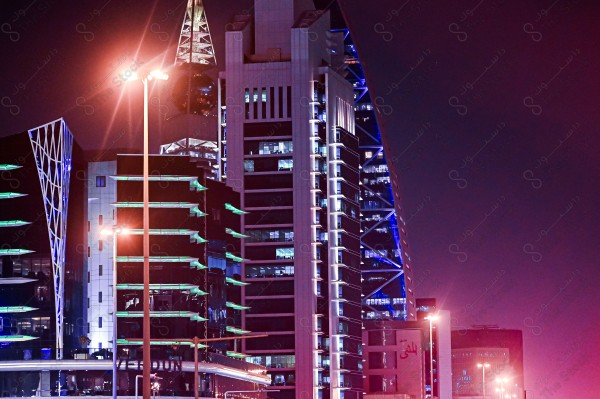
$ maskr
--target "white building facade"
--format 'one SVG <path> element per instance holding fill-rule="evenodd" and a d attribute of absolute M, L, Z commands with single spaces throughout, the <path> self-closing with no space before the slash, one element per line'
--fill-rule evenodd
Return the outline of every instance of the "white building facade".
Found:
<path fill-rule="evenodd" d="M 219 80 L 221 118 L 222 168 L 228 185 L 242 193 L 241 207 L 249 213 L 242 217 L 243 233 L 249 237 L 244 240 L 242 275 L 245 281 L 253 284 L 242 288 L 243 305 L 249 307 L 244 313 L 242 329 L 268 332 L 269 338 L 246 340 L 242 347 L 248 361 L 266 366 L 277 391 L 268 395 L 279 399 L 304 398 L 359 398 L 362 393 L 360 251 L 360 196 L 358 139 L 354 134 L 355 126 L 353 88 L 337 71 L 343 61 L 335 54 L 343 54 L 343 36 L 330 32 L 329 13 L 315 10 L 311 1 L 276 0 L 255 0 L 254 15 L 235 15 L 226 36 L 226 67 Z"/>
<path fill-rule="evenodd" d="M 116 173 L 116 161 L 108 161 L 104 162 L 89 162 L 88 167 L 88 253 L 87 294 L 86 300 L 88 329 L 88 347 L 97 350 L 109 348 L 112 350 L 113 294 L 113 236 L 101 234 L 104 229 L 111 231 L 116 224 L 116 210 L 114 206 L 116 199 L 116 181 L 112 178 Z"/>

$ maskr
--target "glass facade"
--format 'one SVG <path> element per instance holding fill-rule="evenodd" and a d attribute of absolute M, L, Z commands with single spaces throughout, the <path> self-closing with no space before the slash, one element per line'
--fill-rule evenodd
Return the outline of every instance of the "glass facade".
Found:
<path fill-rule="evenodd" d="M 391 181 L 379 128 L 364 73 L 354 44 L 347 29 L 337 31 L 344 34 L 345 40 L 344 45 L 346 62 L 349 72 L 346 79 L 353 84 L 355 101 L 356 133 L 359 139 L 360 155 L 360 179 L 361 183 L 360 200 L 361 226 L 362 231 L 361 240 L 363 310 L 363 319 L 388 319 L 413 320 L 416 316 L 414 309 L 414 295 L 410 286 L 410 274 L 409 255 L 402 250 L 404 233 L 402 219 L 396 215 L 394 192 L 397 188 Z"/>

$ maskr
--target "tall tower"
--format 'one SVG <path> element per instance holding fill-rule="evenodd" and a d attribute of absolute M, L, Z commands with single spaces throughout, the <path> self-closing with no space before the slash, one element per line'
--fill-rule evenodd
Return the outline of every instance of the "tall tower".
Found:
<path fill-rule="evenodd" d="M 179 65 L 183 63 L 193 63 L 216 66 L 216 60 L 211 38 L 210 32 L 202 0 L 188 0 L 178 47 L 176 55 L 175 64 Z"/>
<path fill-rule="evenodd" d="M 330 32 L 329 13 L 315 10 L 310 0 L 255 0 L 254 15 L 235 15 L 226 36 L 226 65 L 219 82 L 223 153 L 222 171 L 226 173 L 228 185 L 241 192 L 241 207 L 249 213 L 242 216 L 242 231 L 247 237 L 242 244 L 242 280 L 253 284 L 242 288 L 242 304 L 248 308 L 242 318 L 242 329 L 269 333 L 268 338 L 246 340 L 243 345 L 247 360 L 267 367 L 276 389 L 270 396 L 282 398 L 359 398 L 362 389 L 361 362 L 361 327 L 359 142 L 355 132 L 353 88 L 337 71 L 343 59 L 343 35 Z"/>
<path fill-rule="evenodd" d="M 398 201 L 399 195 L 397 182 L 391 179 L 384 149 L 384 145 L 362 66 L 348 29 L 339 29 L 344 35 L 344 46 L 346 73 L 346 78 L 353 86 L 355 93 L 356 134 L 359 139 L 361 166 L 360 170 L 361 188 L 361 245 L 362 267 L 363 315 L 364 320 L 377 319 L 416 320 L 415 295 L 413 291 L 411 262 L 407 247 L 405 224 Z"/>
<path fill-rule="evenodd" d="M 217 110 L 216 59 L 207 19 L 202 0 L 188 0 L 175 59 L 175 64 L 170 73 L 172 83 L 167 115 L 161 125 L 161 132 L 170 142 L 160 145 L 160 154 L 179 155 L 189 155 L 206 171 L 209 178 L 220 179 L 219 168 Z"/>

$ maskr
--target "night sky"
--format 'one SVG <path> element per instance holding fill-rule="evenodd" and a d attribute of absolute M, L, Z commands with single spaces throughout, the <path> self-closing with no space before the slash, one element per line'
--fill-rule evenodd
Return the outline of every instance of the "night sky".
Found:
<path fill-rule="evenodd" d="M 524 330 L 526 389 L 539 398 L 596 397 L 600 389 L 599 340 L 600 307 L 599 234 L 600 213 L 598 209 L 600 97 L 600 3 L 580 0 L 509 1 L 339 0 L 354 36 L 383 129 L 389 165 L 400 186 L 418 297 L 434 297 L 453 314 L 453 327 L 489 324 Z M 118 74 L 146 65 L 172 65 L 186 1 L 157 1 L 105 0 L 80 2 L 28 0 L 2 2 L 0 9 L 0 44 L 3 56 L 0 85 L 0 135 L 16 133 L 63 116 L 84 150 L 111 150 L 141 146 L 141 84 L 123 85 Z M 219 64 L 224 65 L 223 32 L 231 14 L 251 11 L 251 1 L 205 0 Z M 151 118 L 155 145 L 167 138 L 157 136 L 169 85 L 151 92 Z"/>

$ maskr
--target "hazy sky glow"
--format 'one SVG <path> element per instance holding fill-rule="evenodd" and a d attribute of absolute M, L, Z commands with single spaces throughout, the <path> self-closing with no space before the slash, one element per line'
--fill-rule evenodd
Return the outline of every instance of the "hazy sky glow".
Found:
<path fill-rule="evenodd" d="M 598 228 L 600 92 L 600 49 L 599 4 L 584 0 L 478 1 L 379 0 L 375 2 L 342 0 L 384 131 L 388 161 L 400 184 L 418 297 L 435 297 L 453 314 L 455 327 L 485 324 L 524 329 L 526 387 L 536 399 L 596 397 L 599 389 L 599 313 Z M 62 0 L 8 1 L 0 4 L 0 44 L 4 58 L 0 71 L 0 119 L 3 135 L 19 132 L 63 116 L 84 149 L 114 149 L 141 145 L 141 87 L 122 84 L 122 74 L 148 65 L 172 65 L 186 0 L 151 2 L 145 8 L 133 0 L 95 0 L 75 3 Z M 205 0 L 219 64 L 223 65 L 223 31 L 232 13 L 251 12 L 251 1 Z M 157 133 L 169 86 L 152 91 L 151 118 Z M 155 135 L 155 145 L 163 140 Z"/>

